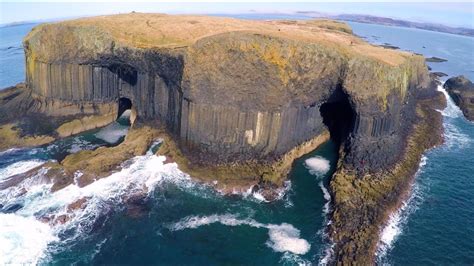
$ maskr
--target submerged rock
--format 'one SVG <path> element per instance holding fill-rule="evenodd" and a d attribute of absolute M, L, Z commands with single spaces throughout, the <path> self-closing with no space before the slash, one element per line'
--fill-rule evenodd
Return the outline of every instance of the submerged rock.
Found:
<path fill-rule="evenodd" d="M 438 78 L 441 77 L 449 76 L 445 73 L 443 72 L 431 72 L 431 74 Z"/>
<path fill-rule="evenodd" d="M 427 63 L 428 62 L 432 62 L 436 63 L 445 62 L 448 60 L 442 58 L 436 57 L 430 57 L 425 59 Z"/>
<path fill-rule="evenodd" d="M 474 121 L 474 84 L 470 80 L 465 77 L 461 75 L 461 76 L 454 77 L 449 79 L 445 82 L 444 87 L 457 106 L 461 109 L 465 117 L 471 121 Z"/>
<path fill-rule="evenodd" d="M 379 46 L 389 49 L 397 50 L 401 48 L 400 47 L 392 45 L 393 44 L 387 43 L 383 43 L 385 44 L 382 44 Z"/>
<path fill-rule="evenodd" d="M 67 206 L 67 211 L 70 212 L 81 209 L 83 209 L 87 206 L 87 202 L 88 198 L 84 197 L 83 197 L 71 203 Z"/>

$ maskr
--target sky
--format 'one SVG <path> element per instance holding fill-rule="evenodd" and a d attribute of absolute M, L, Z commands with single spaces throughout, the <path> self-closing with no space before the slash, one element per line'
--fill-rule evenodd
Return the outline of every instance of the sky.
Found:
<path fill-rule="evenodd" d="M 257 3 L 246 0 L 238 3 L 221 1 L 199 2 L 154 2 L 150 1 L 144 2 L 122 1 L 118 2 L 107 0 L 103 2 L 88 0 L 81 2 L 60 1 L 48 2 L 27 2 L 23 1 L 7 2 L 0 0 L 0 25 L 14 22 L 46 20 L 108 14 L 127 13 L 132 11 L 141 12 L 157 12 L 173 14 L 231 14 L 254 13 L 293 13 L 297 11 L 313 11 L 331 14 L 364 14 L 396 18 L 419 22 L 427 22 L 443 24 L 451 26 L 458 26 L 474 28 L 474 4 L 473 0 L 462 2 L 410 2 L 406 1 L 390 2 L 378 2 L 374 1 L 362 2 L 355 2 L 348 0 L 341 2 L 302 2 L 298 3 L 278 2 L 263 2 Z"/>

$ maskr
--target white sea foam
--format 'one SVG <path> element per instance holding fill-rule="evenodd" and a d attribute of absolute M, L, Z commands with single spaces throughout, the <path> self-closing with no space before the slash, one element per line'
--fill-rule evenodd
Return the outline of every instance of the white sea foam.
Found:
<path fill-rule="evenodd" d="M 21 182 L 17 186 L 0 191 L 0 203 L 5 205 L 15 203 L 23 206 L 7 219 L 0 218 L 0 262 L 2 258 L 7 263 L 30 263 L 35 264 L 43 255 L 48 253 L 46 249 L 49 243 L 57 239 L 57 236 L 62 235 L 61 245 L 71 242 L 77 238 L 89 233 L 97 219 L 124 201 L 127 195 L 139 193 L 149 196 L 155 188 L 164 182 L 170 182 L 176 184 L 178 188 L 188 191 L 199 191 L 198 184 L 191 181 L 189 176 L 178 169 L 176 163 L 163 164 L 166 158 L 162 156 L 154 156 L 150 150 L 146 155 L 136 157 L 124 163 L 122 170 L 107 177 L 98 180 L 87 186 L 81 188 L 74 184 L 68 186 L 54 193 L 50 192 L 51 184 L 45 184 L 44 175 L 49 169 L 43 168 L 36 175 Z M 86 203 L 83 207 L 73 210 L 68 210 L 68 205 L 84 198 L 86 199 Z M 7 230 L 1 222 L 13 223 L 14 218 L 23 226 Z M 65 214 L 68 218 L 64 224 L 54 222 L 54 218 Z M 48 222 L 41 222 L 34 217 L 52 219 Z M 11 236 L 13 232 L 18 232 L 18 237 Z M 2 256 L 2 252 L 15 255 Z M 22 227 L 27 228 L 23 237 Z M 67 239 L 61 232 L 67 231 Z M 41 242 L 35 242 L 35 239 L 41 239 Z M 30 256 L 28 260 L 24 260 L 25 256 Z"/>
<path fill-rule="evenodd" d="M 175 223 L 174 223 L 169 226 L 170 230 L 175 231 L 190 229 L 194 229 L 198 227 L 215 223 L 218 223 L 229 226 L 238 226 L 245 225 L 257 228 L 264 228 L 268 229 L 269 238 L 266 245 L 277 252 L 290 252 L 299 255 L 306 254 L 310 249 L 311 245 L 304 239 L 300 238 L 300 231 L 290 224 L 284 223 L 279 225 L 273 224 L 264 224 L 249 218 L 241 219 L 232 214 L 225 214 L 221 215 L 215 214 L 208 216 L 188 216 Z"/>
<path fill-rule="evenodd" d="M 377 261 L 381 264 L 385 264 L 384 260 L 387 254 L 392 248 L 397 239 L 403 231 L 403 229 L 411 213 L 413 213 L 417 209 L 421 199 L 421 193 L 419 185 L 416 182 L 412 185 L 410 197 L 402 203 L 401 207 L 395 212 L 391 214 L 388 221 L 386 225 L 382 228 L 379 241 L 376 252 Z M 427 163 L 427 157 L 423 155 L 420 162 L 418 172 L 417 170 L 416 176 L 420 174 L 423 170 Z"/>
<path fill-rule="evenodd" d="M 322 175 L 328 172 L 330 168 L 330 161 L 320 156 L 316 156 L 305 160 L 305 164 L 308 169 L 309 169 L 311 174 L 316 175 Z"/>
<path fill-rule="evenodd" d="M 20 174 L 28 171 L 45 163 L 44 161 L 35 159 L 36 160 L 30 160 L 17 162 L 9 165 L 8 166 L 1 169 L 0 170 L 0 180 L 5 179 L 14 175 Z"/>
<path fill-rule="evenodd" d="M 266 225 L 269 230 L 269 239 L 266 244 L 270 247 L 275 251 L 280 252 L 284 252 L 288 251 L 294 254 L 302 255 L 307 253 L 310 249 L 311 245 L 304 239 L 300 239 L 300 231 L 290 224 L 284 223 L 279 225 Z"/>
<path fill-rule="evenodd" d="M 456 106 L 456 105 L 442 85 L 438 85 L 437 90 L 442 92 L 445 96 L 447 103 L 447 105 L 445 109 L 441 111 L 442 115 L 446 117 L 454 118 L 461 117 L 463 116 L 462 112 L 458 106 Z"/>
<path fill-rule="evenodd" d="M 447 148 L 454 148 L 458 149 L 462 148 L 466 146 L 472 141 L 467 134 L 462 133 L 460 129 L 453 124 L 448 122 L 444 122 L 444 128 L 445 144 Z"/>
<path fill-rule="evenodd" d="M 318 261 L 318 265 L 324 265 L 324 266 L 329 264 L 331 258 L 333 257 L 334 253 L 334 248 L 335 244 L 333 243 L 331 243 L 327 245 L 327 246 L 324 250 L 323 255 L 319 262 Z"/>
<path fill-rule="evenodd" d="M 311 261 L 301 258 L 302 257 L 298 255 L 290 252 L 285 252 L 282 256 L 280 260 L 280 264 L 283 265 L 293 265 L 304 266 L 308 266 L 312 265 Z"/>
<path fill-rule="evenodd" d="M 48 243 L 58 240 L 48 225 L 36 220 L 34 217 L 25 217 L 15 214 L 4 214 L 0 213 L 0 265 L 17 264 L 28 264 L 33 265 L 38 263 L 40 259 L 46 255 L 45 253 Z"/>
<path fill-rule="evenodd" d="M 331 196 L 329 192 L 325 186 L 324 185 L 322 181 L 321 182 L 320 180 L 319 185 L 323 193 L 323 196 L 326 201 L 323 208 L 323 216 L 327 216 L 328 212 L 329 214 L 330 208 Z"/>
<path fill-rule="evenodd" d="M 0 153 L 0 157 L 2 155 L 6 155 L 14 152 L 20 150 L 20 148 L 11 148 L 4 151 L 1 151 Z"/>
<path fill-rule="evenodd" d="M 462 111 L 460 109 L 454 102 L 449 95 L 445 89 L 440 85 L 438 87 L 438 91 L 440 91 L 444 94 L 447 101 L 447 105 L 445 109 L 441 111 L 442 115 L 446 118 L 449 118 L 444 120 L 444 129 L 445 143 L 447 148 L 462 148 L 467 145 L 472 141 L 467 134 L 463 133 L 453 122 L 452 124 L 452 119 L 463 117 Z"/>
<path fill-rule="evenodd" d="M 310 174 L 314 175 L 320 178 L 330 170 L 330 161 L 323 157 L 320 156 L 316 156 L 305 160 L 305 165 L 309 170 Z M 333 254 L 334 244 L 330 240 L 324 230 L 325 229 L 320 229 L 318 233 L 326 244 L 322 248 L 321 252 L 322 256 L 318 264 L 321 265 L 327 265 L 329 261 Z M 323 180 L 320 180 L 318 184 L 321 189 L 323 196 L 326 202 L 323 207 L 322 217 L 324 217 L 326 226 L 323 228 L 326 228 L 331 222 L 327 217 L 330 211 L 331 201 L 331 196 L 328 190 L 324 185 Z"/>
<path fill-rule="evenodd" d="M 318 233 L 320 234 L 322 238 L 326 243 L 323 248 L 322 253 L 323 255 L 320 260 L 318 264 L 321 265 L 327 265 L 332 257 L 333 255 L 334 243 L 330 241 L 328 235 L 324 232 L 325 229 L 321 229 Z M 331 197 L 330 193 L 324 185 L 323 181 L 319 181 L 319 185 L 323 193 L 323 196 L 326 201 L 323 208 L 323 212 L 322 214 L 325 219 L 325 223 L 327 225 L 323 228 L 325 228 L 332 223 L 331 222 L 327 217 L 330 211 Z"/>
<path fill-rule="evenodd" d="M 285 207 L 289 207 L 293 206 L 293 204 L 289 196 L 289 191 L 291 191 L 292 185 L 291 181 L 290 180 L 286 180 L 283 185 L 283 186 L 274 190 L 275 195 L 276 194 L 275 198 L 271 199 L 274 201 L 280 200 L 284 200 L 284 205 Z M 263 194 L 263 189 L 259 189 L 255 191 L 254 190 L 254 186 L 250 186 L 247 190 L 242 192 L 236 191 L 235 191 L 231 194 L 241 195 L 243 198 L 251 200 L 255 202 L 261 203 L 264 202 L 266 203 L 271 202 L 265 198 Z"/>

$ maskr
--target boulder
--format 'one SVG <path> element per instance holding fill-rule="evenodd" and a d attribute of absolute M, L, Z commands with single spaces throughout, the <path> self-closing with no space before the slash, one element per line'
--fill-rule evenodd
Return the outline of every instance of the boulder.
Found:
<path fill-rule="evenodd" d="M 444 87 L 457 106 L 461 109 L 465 117 L 470 121 L 474 121 L 474 84 L 468 79 L 464 76 L 460 75 L 462 76 L 453 77 L 449 79 L 445 82 Z"/>

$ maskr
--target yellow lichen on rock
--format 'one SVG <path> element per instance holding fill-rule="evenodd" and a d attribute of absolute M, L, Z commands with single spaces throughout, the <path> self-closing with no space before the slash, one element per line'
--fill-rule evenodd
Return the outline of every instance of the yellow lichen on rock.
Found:
<path fill-rule="evenodd" d="M 117 115 L 115 112 L 110 114 L 100 115 L 95 115 L 87 116 L 77 119 L 68 122 L 61 125 L 56 131 L 60 137 L 65 137 L 73 135 L 89 130 L 105 126 L 115 121 Z"/>
<path fill-rule="evenodd" d="M 45 136 L 41 135 L 37 136 L 23 136 L 25 137 L 20 136 L 20 132 L 15 128 L 15 124 L 5 124 L 0 126 L 0 151 L 2 151 L 11 148 L 18 148 L 25 147 L 38 146 L 46 144 L 54 141 L 54 138 L 50 136 Z"/>

